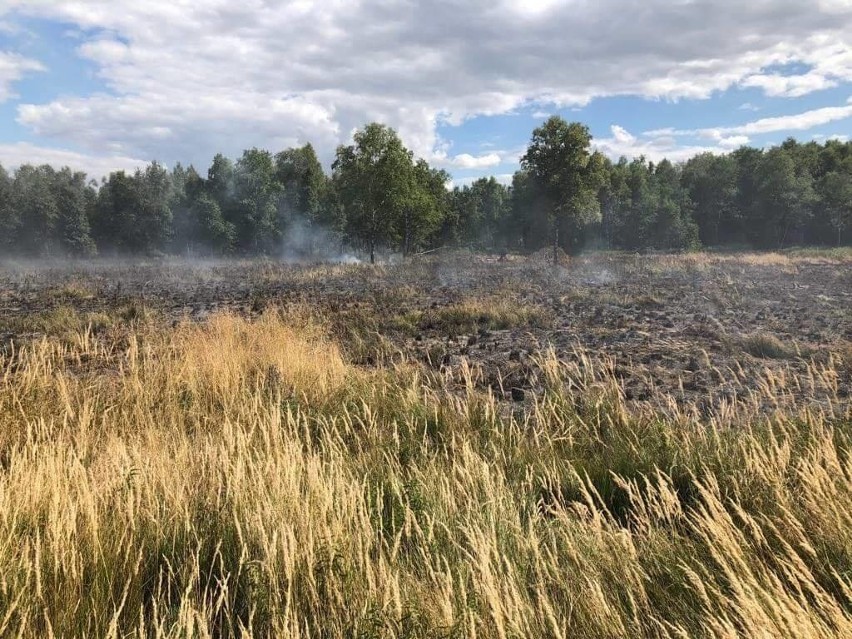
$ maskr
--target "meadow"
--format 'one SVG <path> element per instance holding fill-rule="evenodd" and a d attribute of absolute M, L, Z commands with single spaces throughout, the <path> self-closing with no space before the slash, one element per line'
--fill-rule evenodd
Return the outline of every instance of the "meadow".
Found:
<path fill-rule="evenodd" d="M 434 257 L 396 265 L 285 265 L 269 262 L 4 264 L 0 278 L 0 637 L 512 637 L 852 637 L 852 257 L 843 253 L 662 256 L 591 255 L 555 267 L 534 258 Z"/>

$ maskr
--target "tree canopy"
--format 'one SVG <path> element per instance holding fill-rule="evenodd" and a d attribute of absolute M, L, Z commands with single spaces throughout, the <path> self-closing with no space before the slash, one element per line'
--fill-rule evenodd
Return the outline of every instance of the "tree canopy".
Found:
<path fill-rule="evenodd" d="M 610 160 L 596 151 L 588 127 L 553 116 L 535 130 L 510 185 L 488 176 L 449 189 L 450 175 L 413 155 L 393 129 L 374 122 L 355 132 L 351 144 L 339 146 L 328 175 L 311 144 L 274 152 L 257 148 L 248 149 L 235 161 L 217 153 L 205 174 L 177 163 L 170 171 L 156 161 L 133 172 L 115 171 L 97 183 L 74 169 L 24 165 L 10 172 L 0 166 L 0 255 L 85 256 L 110 253 L 220 255 L 323 256 L 345 247 L 375 258 L 378 251 L 410 253 L 447 245 L 494 251 L 579 250 L 590 246 L 632 250 L 678 250 L 729 245 L 774 249 L 795 245 L 852 245 L 852 142 L 799 143 L 792 138 L 770 149 L 743 147 L 723 156 L 703 152 L 682 163 L 648 161 L 645 157 Z"/>
<path fill-rule="evenodd" d="M 557 250 L 560 244 L 560 235 L 571 229 L 579 229 L 598 220 L 600 215 L 600 205 L 598 197 L 599 185 L 603 182 L 605 161 L 601 154 L 591 151 L 592 137 L 587 126 L 576 122 L 570 123 L 557 116 L 552 116 L 542 125 L 533 131 L 531 141 L 525 154 L 521 159 L 521 169 L 529 174 L 531 197 L 538 198 L 547 214 L 553 246 L 553 261 L 557 262 Z"/>

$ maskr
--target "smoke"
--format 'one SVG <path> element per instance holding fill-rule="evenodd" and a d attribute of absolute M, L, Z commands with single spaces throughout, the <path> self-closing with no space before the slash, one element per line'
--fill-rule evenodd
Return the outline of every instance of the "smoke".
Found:
<path fill-rule="evenodd" d="M 316 262 L 343 264 L 359 264 L 363 261 L 347 248 L 337 233 L 319 224 L 312 222 L 299 214 L 294 214 L 289 217 L 282 242 L 280 258 L 283 262 L 298 264 Z"/>

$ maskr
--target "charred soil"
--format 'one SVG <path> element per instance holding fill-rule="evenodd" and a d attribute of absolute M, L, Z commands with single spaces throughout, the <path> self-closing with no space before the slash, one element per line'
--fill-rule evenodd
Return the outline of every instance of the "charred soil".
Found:
<path fill-rule="evenodd" d="M 4 349 L 39 337 L 87 329 L 95 334 L 118 331 L 138 321 L 174 323 L 184 320 L 201 322 L 220 310 L 253 317 L 274 308 L 280 314 L 309 315 L 325 324 L 352 362 L 365 367 L 386 366 L 405 360 L 468 384 L 467 368 L 477 369 L 476 385 L 486 386 L 508 404 L 531 401 L 546 386 L 541 356 L 552 351 L 560 361 L 593 357 L 611 370 L 629 402 L 687 405 L 708 416 L 756 396 L 768 408 L 786 403 L 823 402 L 828 395 L 848 402 L 852 376 L 852 263 L 843 257 L 797 256 L 779 254 L 659 255 L 592 254 L 553 265 L 544 259 L 516 257 L 499 259 L 462 253 L 410 260 L 400 265 L 286 265 L 271 261 L 21 263 L 0 265 L 0 343 Z"/>

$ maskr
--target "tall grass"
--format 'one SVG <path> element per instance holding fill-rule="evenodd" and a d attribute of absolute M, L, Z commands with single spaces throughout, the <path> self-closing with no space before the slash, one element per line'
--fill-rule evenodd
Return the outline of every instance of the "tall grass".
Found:
<path fill-rule="evenodd" d="M 766 414 L 757 396 L 701 422 L 689 406 L 638 410 L 627 405 L 608 365 L 581 353 L 568 364 L 545 352 L 538 361 L 543 390 L 522 409 L 509 409 L 478 387 L 476 370 L 427 374 L 412 366 L 367 370 L 350 366 L 321 328 L 268 312 L 254 322 L 223 314 L 202 325 L 139 324 L 126 334 L 94 335 L 85 329 L 70 339 L 48 339 L 5 353 L 0 370 L 0 637 L 845 637 L 852 636 L 852 417 L 836 396 L 818 409 L 801 405 Z M 813 370 L 809 382 L 830 389 L 837 381 L 830 364 Z"/>

